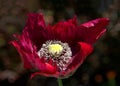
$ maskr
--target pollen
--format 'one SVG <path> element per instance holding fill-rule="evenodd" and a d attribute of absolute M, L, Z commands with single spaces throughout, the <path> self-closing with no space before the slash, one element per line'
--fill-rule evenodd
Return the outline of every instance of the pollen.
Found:
<path fill-rule="evenodd" d="M 53 55 L 56 55 L 61 54 L 62 50 L 63 52 L 63 47 L 59 44 L 52 44 L 48 46 L 49 52 L 50 53 Z"/>

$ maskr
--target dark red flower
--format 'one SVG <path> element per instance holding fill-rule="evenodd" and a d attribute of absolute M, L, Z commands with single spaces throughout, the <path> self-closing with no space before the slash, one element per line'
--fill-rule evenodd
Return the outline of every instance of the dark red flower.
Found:
<path fill-rule="evenodd" d="M 105 29 L 108 24 L 108 19 L 104 18 L 99 18 L 83 24 L 82 23 L 79 27 L 78 25 L 75 16 L 74 18 L 67 21 L 62 22 L 58 22 L 56 25 L 52 26 L 48 25 L 49 26 L 46 26 L 42 14 L 38 14 L 32 13 L 28 15 L 28 17 L 27 22 L 21 35 L 13 35 L 18 39 L 10 42 L 15 46 L 15 47 L 21 56 L 21 58 L 24 64 L 24 67 L 28 69 L 36 69 L 37 72 L 34 73 L 33 76 L 37 74 L 43 75 L 46 76 L 63 78 L 68 76 L 70 75 L 82 64 L 86 57 L 87 56 L 91 53 L 93 49 L 92 46 L 95 41 L 106 31 Z"/>

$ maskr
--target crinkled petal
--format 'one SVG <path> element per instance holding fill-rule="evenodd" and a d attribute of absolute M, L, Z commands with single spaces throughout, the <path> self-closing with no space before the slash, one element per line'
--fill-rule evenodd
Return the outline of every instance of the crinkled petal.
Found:
<path fill-rule="evenodd" d="M 43 72 L 44 71 L 38 71 L 40 72 L 36 72 L 31 75 L 31 79 L 32 78 L 37 75 L 40 75 L 48 77 L 54 77 L 58 78 L 59 77 L 59 73 L 57 73 L 57 72 L 52 74 Z"/>
<path fill-rule="evenodd" d="M 38 57 L 39 58 L 35 58 L 35 65 L 38 69 L 38 70 L 47 74 L 54 74 L 57 70 L 56 66 L 54 66 L 48 62 L 44 62 L 46 61 L 44 60 L 43 59 Z"/>
<path fill-rule="evenodd" d="M 9 43 L 13 44 L 13 45 L 17 50 L 19 53 L 24 64 L 24 67 L 30 69 L 28 68 L 32 68 L 33 64 L 30 63 L 34 63 L 34 57 L 33 52 L 34 50 L 32 44 L 30 40 L 27 36 L 27 34 L 25 34 L 21 36 L 14 35 L 16 36 L 17 39 L 18 37 L 18 40 L 12 41 Z"/>
<path fill-rule="evenodd" d="M 79 42 L 80 47 L 80 51 L 75 55 L 74 54 L 72 62 L 67 68 L 67 70 L 62 72 L 60 77 L 63 78 L 68 77 L 74 73 L 77 68 L 81 65 L 86 58 L 93 50 L 92 46 L 89 44 L 83 42 Z"/>
<path fill-rule="evenodd" d="M 110 21 L 106 18 L 99 18 L 94 20 L 93 20 L 86 23 L 82 24 L 78 27 L 78 32 L 77 34 L 78 36 L 77 35 L 78 39 L 77 37 L 78 41 L 81 41 L 86 42 L 92 44 L 106 31 L 105 27 L 106 28 L 109 22 Z"/>
<path fill-rule="evenodd" d="M 60 40 L 64 42 L 72 43 L 75 39 L 77 30 L 77 24 L 76 17 L 74 17 L 74 18 L 67 21 L 63 21 L 59 22 L 55 25 L 52 27 L 47 29 L 49 30 L 46 31 L 50 32 L 53 38 L 51 39 Z"/>
<path fill-rule="evenodd" d="M 56 71 L 56 67 L 52 65 L 51 64 L 46 62 L 40 58 L 37 54 L 37 51 L 35 45 L 34 47 L 30 39 L 29 38 L 28 34 L 26 33 L 24 34 L 23 34 L 20 36 L 15 36 L 20 39 L 16 41 L 11 41 L 11 42 L 18 51 L 21 56 L 22 60 L 24 64 L 24 67 L 28 69 L 34 68 L 35 69 L 41 71 L 45 73 L 49 73 L 49 74 L 57 72 Z"/>
<path fill-rule="evenodd" d="M 45 61 L 38 59 L 40 58 L 36 58 L 36 64 L 34 64 L 38 67 L 36 68 L 39 68 L 38 73 L 37 71 L 31 75 L 31 78 L 37 75 L 40 75 L 48 77 L 59 77 L 59 73 L 57 71 L 57 67 L 52 65 L 49 63 L 43 62 Z"/>
<path fill-rule="evenodd" d="M 26 33 L 27 31 L 28 35 L 29 33 L 30 39 L 37 47 L 38 48 L 42 47 L 39 45 L 43 45 L 41 44 L 44 43 L 46 39 L 47 34 L 46 33 L 45 28 L 46 28 L 44 19 L 42 14 L 31 13 L 27 15 L 29 16 L 28 17 L 27 22 L 24 28 L 23 33 L 25 32 Z"/>

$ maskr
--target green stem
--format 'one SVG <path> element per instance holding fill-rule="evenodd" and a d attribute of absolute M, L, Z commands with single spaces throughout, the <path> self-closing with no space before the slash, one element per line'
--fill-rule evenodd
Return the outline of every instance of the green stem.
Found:
<path fill-rule="evenodd" d="M 63 86 L 62 81 L 63 80 L 58 78 L 58 82 L 59 86 Z"/>

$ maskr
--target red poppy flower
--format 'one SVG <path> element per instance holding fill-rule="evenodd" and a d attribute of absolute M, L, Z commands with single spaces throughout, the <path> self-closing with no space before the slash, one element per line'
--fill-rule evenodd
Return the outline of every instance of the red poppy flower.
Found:
<path fill-rule="evenodd" d="M 85 59 L 92 51 L 93 50 L 92 45 L 101 35 L 103 33 L 106 31 L 105 28 L 108 24 L 108 19 L 104 18 L 99 18 L 83 24 L 82 23 L 79 27 L 78 25 L 75 16 L 74 18 L 67 21 L 62 22 L 62 21 L 53 26 L 47 25 L 46 27 L 42 14 L 38 14 L 32 13 L 28 15 L 28 17 L 27 22 L 21 35 L 13 35 L 18 39 L 11 42 L 17 50 L 21 56 L 21 58 L 24 64 L 24 67 L 28 69 L 36 69 L 37 72 L 34 73 L 33 76 L 37 74 L 43 75 L 46 76 L 55 77 L 64 78 L 70 75 L 82 64 Z"/>

